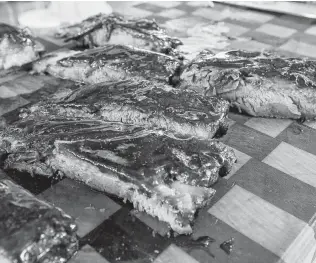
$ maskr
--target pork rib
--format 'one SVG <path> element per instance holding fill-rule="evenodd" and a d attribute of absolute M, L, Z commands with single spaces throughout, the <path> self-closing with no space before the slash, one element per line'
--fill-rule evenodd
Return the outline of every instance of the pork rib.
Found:
<path fill-rule="evenodd" d="M 306 119 L 308 120 L 316 118 L 316 61 L 306 59 L 294 58 L 282 58 L 274 55 L 257 52 L 239 51 L 233 51 L 225 52 L 214 55 L 207 52 L 202 52 L 198 57 L 188 64 L 181 76 L 181 87 L 196 90 L 202 94 L 216 95 L 230 101 L 232 106 L 236 107 L 241 111 L 253 116 L 285 118 L 300 119 Z"/>
<path fill-rule="evenodd" d="M 49 118 L 29 116 L 9 124 L 0 136 L 1 148 L 7 152 L 8 156 L 5 162 L 5 169 L 17 169 L 50 176 L 58 172 L 70 178 L 81 181 L 95 189 L 109 193 L 130 201 L 135 208 L 156 217 L 160 220 L 168 223 L 173 230 L 182 234 L 187 234 L 192 231 L 191 226 L 196 210 L 208 203 L 215 191 L 209 187 L 217 181 L 219 176 L 225 176 L 231 169 L 236 159 L 233 151 L 218 141 L 205 141 L 194 139 L 177 139 L 157 131 L 148 131 L 142 128 L 123 124 L 89 120 L 81 118 L 63 118 L 54 115 Z"/>
<path fill-rule="evenodd" d="M 52 176 L 57 173 L 61 173 L 70 178 L 81 181 L 94 188 L 120 197 L 130 201 L 137 208 L 168 223 L 172 229 L 180 233 L 190 233 L 192 230 L 190 225 L 198 208 L 206 204 L 214 194 L 214 190 L 209 188 L 217 181 L 219 176 L 226 176 L 236 159 L 232 150 L 219 142 L 211 140 L 200 140 L 212 138 L 224 124 L 229 104 L 215 97 L 207 101 L 193 91 L 183 91 L 161 84 L 153 84 L 147 81 L 136 82 L 129 80 L 119 82 L 84 86 L 72 92 L 31 105 L 16 111 L 16 117 L 12 113 L 5 115 L 0 136 L 0 152 L 6 152 L 4 169 L 16 169 L 46 176 Z"/>
<path fill-rule="evenodd" d="M 32 262 L 48 262 L 55 263 L 67 261 L 78 249 L 78 241 L 76 235 L 76 226 L 73 219 L 61 210 L 37 198 L 27 191 L 9 180 L 0 180 L 0 210 L 1 208 L 0 218 L 1 222 L 0 227 L 0 262 Z"/>
<path fill-rule="evenodd" d="M 33 68 L 35 72 L 47 72 L 52 75 L 57 77 L 71 80 L 83 83 L 98 83 L 108 81 L 116 81 L 123 80 L 128 78 L 153 80 L 174 85 L 178 84 L 182 62 L 172 57 L 158 53 L 142 49 L 135 48 L 130 46 L 118 45 L 108 45 L 103 47 L 91 49 L 82 52 L 66 50 L 59 51 L 48 54 L 34 64 Z"/>
<path fill-rule="evenodd" d="M 193 136 L 204 139 L 219 137 L 225 134 L 228 128 L 227 123 L 228 103 L 221 99 L 213 97 L 205 98 L 193 91 L 184 91 L 159 83 L 144 81 L 125 80 L 125 81 L 94 84 L 81 87 L 51 103 L 47 101 L 32 107 L 24 112 L 25 115 L 50 116 L 51 114 L 71 118 L 82 117 L 113 122 L 120 122 L 128 124 L 140 125 L 149 129 L 160 129 L 171 132 L 179 136 Z"/>
<path fill-rule="evenodd" d="M 108 15 L 102 14 L 98 14 L 88 18 L 77 24 L 65 27 L 61 27 L 56 34 L 56 38 L 62 38 L 67 42 L 72 40 L 76 41 L 78 46 L 99 47 L 108 44 L 114 44 L 129 45 L 154 51 L 170 55 L 177 55 L 175 48 L 183 43 L 178 39 L 168 36 L 164 30 L 158 26 L 158 24 L 153 20 L 143 19 L 125 20 L 122 16 L 115 14 Z"/>

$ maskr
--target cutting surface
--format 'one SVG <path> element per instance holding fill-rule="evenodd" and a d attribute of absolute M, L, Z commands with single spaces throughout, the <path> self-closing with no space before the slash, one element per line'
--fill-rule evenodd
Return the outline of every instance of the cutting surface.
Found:
<path fill-rule="evenodd" d="M 34 178 L 24 174 L 11 173 L 9 176 L 28 190 L 57 205 L 76 218 L 81 245 L 80 251 L 71 263 L 96 262 L 128 262 L 132 263 L 149 262 L 162 263 L 191 262 L 278 263 L 311 262 L 316 249 L 315 232 L 316 226 L 316 123 L 299 124 L 293 121 L 255 118 L 230 113 L 231 125 L 229 132 L 221 141 L 235 149 L 239 161 L 230 174 L 215 186 L 217 193 L 209 206 L 200 211 L 195 224 L 193 238 L 207 235 L 215 239 L 208 251 L 192 246 L 188 237 L 167 238 L 167 226 L 144 214 L 138 213 L 115 197 L 105 195 L 68 179 L 50 181 L 45 178 Z M 313 20 L 228 7 L 222 4 L 215 4 L 214 8 L 205 7 L 206 2 L 119 2 L 111 3 L 115 11 L 134 16 L 154 18 L 171 32 L 182 39 L 185 45 L 191 45 L 193 49 L 200 43 L 204 46 L 214 44 L 214 36 L 208 39 L 203 31 L 203 44 L 198 34 L 193 34 L 191 29 L 198 24 L 215 20 L 224 22 L 224 27 L 230 29 L 225 33 L 231 38 L 217 39 L 222 44 L 216 46 L 215 50 L 238 48 L 253 50 L 271 49 L 285 55 L 306 56 L 316 59 L 316 26 Z M 0 78 L 0 114 L 39 99 L 57 89 L 59 84 L 50 78 L 30 76 L 19 74 L 10 78 Z M 20 6 L 1 3 L 0 18 L 3 22 L 16 23 L 16 15 L 27 7 L 23 2 Z M 220 243 L 234 237 L 234 248 L 229 256 L 220 247 Z M 42 42 L 50 50 L 59 48 L 61 44 L 47 36 L 42 36 Z M 0 173 L 0 178 L 6 176 Z"/>

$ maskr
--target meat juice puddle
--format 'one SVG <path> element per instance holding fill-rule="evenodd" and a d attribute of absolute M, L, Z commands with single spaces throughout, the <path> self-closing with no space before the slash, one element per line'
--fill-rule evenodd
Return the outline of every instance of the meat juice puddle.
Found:
<path fill-rule="evenodd" d="M 217 241 L 213 238 L 208 236 L 202 236 L 194 240 L 191 236 L 179 235 L 170 230 L 165 237 L 173 239 L 171 242 L 180 247 L 184 249 L 188 253 L 189 253 L 193 250 L 202 250 L 207 253 L 207 254 L 213 258 L 215 258 L 215 256 L 211 251 L 211 244 L 216 242 Z M 223 250 L 227 255 L 230 255 L 233 249 L 235 241 L 233 237 L 223 242 L 219 245 L 219 248 Z M 153 232 L 153 236 L 155 236 L 155 232 Z"/>
<path fill-rule="evenodd" d="M 210 249 L 210 245 L 216 241 L 215 239 L 208 236 L 202 236 L 195 240 L 191 238 L 185 240 L 181 242 L 182 241 L 174 242 L 178 245 L 187 250 L 188 253 L 195 249 L 205 251 L 210 257 L 215 258 L 214 254 L 211 253 Z M 234 245 L 234 238 L 230 238 L 230 239 L 221 243 L 219 247 L 228 255 L 232 252 Z"/>
<path fill-rule="evenodd" d="M 179 244 L 182 247 L 186 249 L 189 254 L 193 249 L 202 250 L 205 252 L 210 256 L 213 258 L 215 258 L 214 254 L 211 253 L 210 249 L 210 245 L 215 242 L 215 239 L 212 238 L 208 236 L 202 236 L 195 240 L 191 238 L 185 241 L 185 243 Z"/>
<path fill-rule="evenodd" d="M 215 255 L 211 251 L 211 245 L 217 241 L 215 239 L 209 236 L 201 236 L 196 239 L 193 239 L 192 235 L 180 235 L 175 232 L 171 230 L 166 232 L 162 231 L 163 232 L 153 230 L 152 235 L 155 239 L 156 235 L 162 237 L 167 243 L 174 244 L 181 248 L 189 254 L 194 250 L 201 250 L 208 254 L 210 257 L 215 258 Z M 232 238 L 220 244 L 219 247 L 228 255 L 230 254 L 233 248 L 234 242 L 234 238 Z M 137 217 L 134 213 L 130 214 L 133 221 L 135 221 Z M 154 253 L 157 254 L 161 253 L 162 251 L 155 250 Z"/>

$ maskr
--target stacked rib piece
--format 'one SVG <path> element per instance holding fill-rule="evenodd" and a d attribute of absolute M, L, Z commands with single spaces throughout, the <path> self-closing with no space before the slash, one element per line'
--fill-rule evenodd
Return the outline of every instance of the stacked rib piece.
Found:
<path fill-rule="evenodd" d="M 197 209 L 207 204 L 215 192 L 211 187 L 220 177 L 229 173 L 236 159 L 232 150 L 212 138 L 224 136 L 228 128 L 227 119 L 229 104 L 220 98 L 202 96 L 196 91 L 178 89 L 183 62 L 175 49 L 181 42 L 166 35 L 154 21 L 142 20 L 127 21 L 116 15 L 108 16 L 98 15 L 82 22 L 81 24 L 62 29 L 58 36 L 76 40 L 79 45 L 100 46 L 82 51 L 62 50 L 46 54 L 33 64 L 33 72 L 49 74 L 59 78 L 69 79 L 82 84 L 74 91 L 47 99 L 20 109 L 3 117 L 6 123 L 1 131 L 0 147 L 7 155 L 3 168 L 22 170 L 36 175 L 53 176 L 58 173 L 83 182 L 94 188 L 120 197 L 133 203 L 134 207 L 168 223 L 173 230 L 179 233 L 186 234 L 193 232 L 191 225 Z M 118 39 L 127 37 L 128 45 L 123 45 Z"/>
<path fill-rule="evenodd" d="M 179 233 L 190 233 L 192 230 L 190 225 L 198 208 L 206 204 L 214 193 L 209 187 L 215 183 L 219 177 L 227 174 L 236 160 L 233 152 L 220 142 L 209 140 L 216 135 L 221 136 L 228 130 L 225 121 L 228 110 L 228 104 L 220 99 L 212 98 L 212 102 L 205 99 L 193 91 L 182 91 L 163 84 L 146 81 L 125 80 L 118 82 L 110 82 L 84 86 L 55 100 L 49 99 L 18 111 L 14 121 L 10 121 L 12 114 L 7 119 L 7 126 L 2 132 L 2 149 L 9 153 L 5 161 L 5 168 L 23 170 L 31 173 L 52 176 L 59 171 L 69 177 L 83 182 L 95 188 L 131 201 L 135 207 L 170 224 L 171 228 Z"/>
<path fill-rule="evenodd" d="M 99 47 L 108 44 L 129 45 L 166 54 L 177 54 L 176 47 L 183 44 L 179 39 L 168 36 L 165 32 L 155 21 L 146 19 L 137 19 L 127 20 L 117 14 L 108 15 L 98 14 L 87 19 L 77 24 L 66 27 L 62 27 L 58 31 L 55 37 L 63 39 L 67 42 L 70 41 L 76 41 L 77 46 L 90 47 Z"/>

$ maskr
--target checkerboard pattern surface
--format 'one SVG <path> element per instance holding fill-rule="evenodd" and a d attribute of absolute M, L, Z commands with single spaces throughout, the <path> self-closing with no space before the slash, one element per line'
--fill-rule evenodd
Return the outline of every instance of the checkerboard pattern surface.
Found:
<path fill-rule="evenodd" d="M 138 263 L 152 262 L 157 263 L 229 262 L 240 263 L 311 263 L 315 257 L 316 245 L 315 235 L 316 225 L 316 123 L 300 124 L 290 120 L 281 120 L 256 118 L 230 113 L 230 131 L 221 141 L 235 149 L 238 161 L 231 173 L 213 187 L 218 191 L 210 204 L 198 213 L 192 236 L 168 237 L 168 229 L 165 224 L 143 213 L 134 210 L 131 205 L 117 198 L 95 191 L 84 185 L 68 179 L 51 179 L 35 177 L 13 171 L 6 175 L 0 171 L 0 179 L 7 176 L 34 194 L 53 203 L 75 218 L 78 225 L 78 236 L 80 240 L 80 250 L 70 263 L 84 263 L 88 262 L 105 263 L 123 262 Z M 213 29 L 218 31 L 218 40 L 220 44 L 214 50 L 237 48 L 252 50 L 270 49 L 285 55 L 316 57 L 316 26 L 315 21 L 287 16 L 239 9 L 216 3 L 212 9 L 204 2 L 110 2 L 114 10 L 128 16 L 154 18 L 169 31 L 180 38 L 193 49 L 210 44 L 206 36 L 208 32 L 201 30 L 200 34 L 192 32 L 197 24 L 213 23 Z M 31 76 L 26 73 L 21 72 L 0 77 L 0 115 L 33 101 L 37 101 L 61 88 L 69 89 L 69 84 L 46 76 Z M 209 236 L 215 240 L 207 247 L 192 246 L 192 240 L 203 236 Z M 61 44 L 44 35 L 40 40 L 49 50 L 60 48 Z M 232 252 L 228 255 L 220 248 L 220 244 L 231 238 L 235 239 Z M 18 6 L 3 3 L 0 12 L 11 14 Z M 0 15 L 4 22 L 14 23 L 14 18 Z M 214 21 L 222 22 L 218 28 Z"/>

